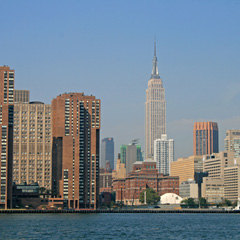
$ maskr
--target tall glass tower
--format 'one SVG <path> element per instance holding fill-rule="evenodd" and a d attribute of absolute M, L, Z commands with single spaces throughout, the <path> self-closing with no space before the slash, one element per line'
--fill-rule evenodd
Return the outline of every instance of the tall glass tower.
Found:
<path fill-rule="evenodd" d="M 100 167 L 102 168 L 106 168 L 106 164 L 108 160 L 110 164 L 110 167 L 112 170 L 115 169 L 114 160 L 114 139 L 111 137 L 106 138 L 102 139 L 101 144 L 101 156 Z"/>
<path fill-rule="evenodd" d="M 146 91 L 145 114 L 145 158 L 152 157 L 154 154 L 154 140 L 161 138 L 161 134 L 166 134 L 166 109 L 165 94 L 165 90 L 163 87 L 162 80 L 159 75 L 157 63 L 156 50 L 156 41 L 154 44 L 154 48 L 153 67 L 151 76 L 148 82 L 148 88 Z"/>

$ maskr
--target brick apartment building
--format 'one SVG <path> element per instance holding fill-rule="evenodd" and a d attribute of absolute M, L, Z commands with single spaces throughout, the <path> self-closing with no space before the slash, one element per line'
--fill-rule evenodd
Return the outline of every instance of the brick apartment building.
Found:
<path fill-rule="evenodd" d="M 77 209 L 82 208 L 97 208 L 99 196 L 99 146 L 100 124 L 100 100 L 95 98 L 94 96 L 86 96 L 82 93 L 70 93 L 57 96 L 56 98 L 52 100 L 52 134 L 53 138 L 52 169 L 52 189 L 56 197 L 62 198 L 69 208 L 73 208 Z"/>
<path fill-rule="evenodd" d="M 0 67 L 0 150 L 1 154 L 0 167 L 0 176 L 1 174 L 0 183 L 0 208 L 3 208 L 7 209 L 12 207 L 12 174 L 13 152 L 13 123 L 14 101 L 14 80 L 15 74 L 14 70 L 11 70 L 8 66 Z"/>

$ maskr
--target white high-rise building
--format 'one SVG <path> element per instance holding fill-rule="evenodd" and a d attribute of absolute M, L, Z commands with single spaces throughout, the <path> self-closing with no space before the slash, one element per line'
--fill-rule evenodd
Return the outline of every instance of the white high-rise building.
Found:
<path fill-rule="evenodd" d="M 156 43 L 154 43 L 154 48 L 153 67 L 151 77 L 148 83 L 148 88 L 146 91 L 145 114 L 145 157 L 148 158 L 153 156 L 154 152 L 154 140 L 161 138 L 161 135 L 166 133 L 166 111 L 165 94 L 165 90 L 163 87 L 162 80 L 159 75 L 157 63 L 156 50 Z"/>
<path fill-rule="evenodd" d="M 166 134 L 162 134 L 161 137 L 161 139 L 156 139 L 154 142 L 154 159 L 157 163 L 157 168 L 159 173 L 161 173 L 165 175 L 169 175 L 170 174 L 170 170 L 171 162 L 175 161 L 174 160 L 174 140 L 172 139 L 167 140 L 167 136 Z"/>

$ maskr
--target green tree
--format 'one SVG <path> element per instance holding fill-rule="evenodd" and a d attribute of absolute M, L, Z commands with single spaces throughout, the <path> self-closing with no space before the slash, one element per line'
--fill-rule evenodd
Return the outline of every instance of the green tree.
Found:
<path fill-rule="evenodd" d="M 200 205 L 199 203 L 200 207 L 204 207 L 204 208 L 208 207 L 208 203 L 206 199 L 202 197 L 200 199 L 199 197 Z"/>
<path fill-rule="evenodd" d="M 188 198 L 188 204 L 189 208 L 196 208 L 197 206 L 197 205 L 194 200 L 193 198 Z"/>
<path fill-rule="evenodd" d="M 144 193 L 146 190 L 146 201 L 147 205 L 151 205 L 156 204 L 159 200 L 160 198 L 156 192 L 156 191 L 151 188 L 147 188 L 147 189 L 141 192 L 140 195 L 140 202 L 143 203 L 144 203 Z"/>
<path fill-rule="evenodd" d="M 238 205 L 238 201 L 234 201 L 232 204 L 233 207 L 236 207 Z"/>
<path fill-rule="evenodd" d="M 181 204 L 186 207 L 191 208 L 195 208 L 199 205 L 197 204 L 196 204 L 193 198 L 187 198 L 189 199 L 185 199 L 181 201 Z"/>
<path fill-rule="evenodd" d="M 232 206 L 232 202 L 230 200 L 226 199 L 224 199 L 220 204 L 220 206 Z"/>

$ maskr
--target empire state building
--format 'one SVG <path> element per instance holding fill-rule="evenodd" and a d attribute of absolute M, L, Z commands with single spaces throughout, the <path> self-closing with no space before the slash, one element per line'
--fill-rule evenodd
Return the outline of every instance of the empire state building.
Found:
<path fill-rule="evenodd" d="M 163 87 L 162 80 L 159 75 L 157 63 L 156 50 L 156 41 L 154 44 L 154 48 L 153 67 L 151 76 L 148 82 L 148 88 L 146 91 L 145 114 L 145 158 L 152 157 L 154 154 L 154 140 L 161 138 L 161 134 L 166 134 L 166 109 L 165 94 L 165 90 Z"/>

